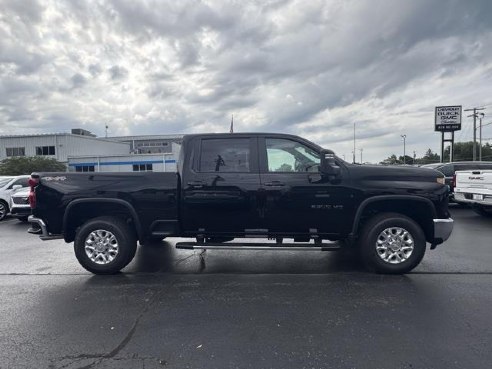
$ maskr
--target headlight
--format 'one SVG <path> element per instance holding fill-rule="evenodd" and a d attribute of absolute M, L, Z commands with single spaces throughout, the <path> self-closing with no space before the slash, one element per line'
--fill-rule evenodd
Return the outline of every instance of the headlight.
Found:
<path fill-rule="evenodd" d="M 445 183 L 445 178 L 443 177 L 439 177 L 435 180 L 437 180 L 437 183 L 442 184 L 444 185 Z"/>

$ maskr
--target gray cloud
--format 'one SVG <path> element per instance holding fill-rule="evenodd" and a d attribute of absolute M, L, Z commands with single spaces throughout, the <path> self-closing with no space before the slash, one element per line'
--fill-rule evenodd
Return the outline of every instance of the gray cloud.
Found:
<path fill-rule="evenodd" d="M 110 67 L 108 70 L 110 77 L 112 80 L 116 80 L 125 79 L 128 75 L 128 70 L 123 67 L 121 67 L 117 65 Z"/>
<path fill-rule="evenodd" d="M 439 136 L 432 133 L 434 105 L 461 104 L 466 107 L 491 103 L 492 61 L 492 3 L 488 1 L 428 0 L 404 1 L 267 1 L 240 2 L 230 1 L 68 1 L 4 1 L 0 18 L 0 134 L 26 132 L 66 131 L 76 124 L 103 134 L 107 122 L 113 134 L 171 133 L 227 130 L 233 112 L 237 130 L 277 131 L 301 134 L 344 155 L 351 155 L 353 121 L 357 122 L 357 142 L 369 160 L 380 160 L 401 148 L 400 134 L 406 133 L 410 151 L 424 152 L 428 147 L 438 150 Z M 469 130 L 457 135 L 461 140 L 469 140 Z"/>

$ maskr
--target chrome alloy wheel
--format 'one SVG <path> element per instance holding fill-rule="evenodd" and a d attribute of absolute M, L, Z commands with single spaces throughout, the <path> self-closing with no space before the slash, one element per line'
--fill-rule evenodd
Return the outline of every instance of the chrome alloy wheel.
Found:
<path fill-rule="evenodd" d="M 390 227 L 382 231 L 379 235 L 376 242 L 376 251 L 380 258 L 386 262 L 392 264 L 399 264 L 407 260 L 411 255 L 414 249 L 414 241 L 410 233 L 403 228 L 397 227 Z"/>
<path fill-rule="evenodd" d="M 119 247 L 118 242 L 114 234 L 106 230 L 101 230 L 93 230 L 87 237 L 85 241 L 85 252 L 91 261 L 97 264 L 103 265 L 111 263 L 119 253 Z"/>

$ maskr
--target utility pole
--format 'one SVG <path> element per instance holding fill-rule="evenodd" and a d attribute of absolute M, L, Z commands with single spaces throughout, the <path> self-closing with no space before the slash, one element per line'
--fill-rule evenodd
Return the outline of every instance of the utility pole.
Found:
<path fill-rule="evenodd" d="M 473 111 L 473 114 L 468 116 L 469 117 L 473 117 L 473 161 L 476 161 L 476 119 L 478 116 L 477 110 L 478 111 L 486 109 L 484 108 L 478 108 L 474 107 L 476 108 L 466 109 L 463 111 Z"/>
<path fill-rule="evenodd" d="M 479 119 L 480 124 L 479 125 L 479 161 L 482 161 L 482 118 L 486 115 L 483 113 L 479 113 L 479 114 L 481 117 Z"/>
<path fill-rule="evenodd" d="M 355 121 L 353 124 L 353 152 L 352 150 L 353 156 L 353 162 L 355 165 L 355 157 L 356 147 L 356 143 L 355 126 Z"/>
<path fill-rule="evenodd" d="M 415 164 L 416 158 L 416 152 L 414 149 L 413 154 L 413 164 Z"/>
<path fill-rule="evenodd" d="M 358 149 L 360 150 L 360 162 L 362 165 L 363 161 L 363 155 L 362 157 L 363 153 L 363 148 Z"/>
<path fill-rule="evenodd" d="M 406 164 L 406 134 L 405 134 L 401 135 L 401 136 L 403 140 L 403 164 Z"/>
<path fill-rule="evenodd" d="M 105 138 L 109 137 L 108 136 L 108 128 L 109 128 L 107 124 L 105 126 Z"/>

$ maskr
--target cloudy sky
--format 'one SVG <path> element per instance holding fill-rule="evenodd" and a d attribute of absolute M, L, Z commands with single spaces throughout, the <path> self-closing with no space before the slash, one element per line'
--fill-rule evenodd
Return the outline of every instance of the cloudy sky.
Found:
<path fill-rule="evenodd" d="M 95 1 L 0 0 L 0 134 L 64 132 L 78 126 L 104 136 L 104 125 L 109 124 L 109 135 L 156 134 L 228 131 L 232 113 L 236 131 L 289 132 L 307 137 L 349 159 L 352 151 L 353 122 L 356 122 L 357 156 L 362 147 L 365 161 L 379 161 L 394 153 L 402 155 L 401 134 L 407 134 L 407 153 L 421 155 L 429 148 L 439 151 L 440 135 L 433 132 L 434 106 L 439 105 L 487 106 L 485 122 L 492 121 L 492 1 L 397 0 L 375 1 L 260 0 L 256 1 L 135 1 L 131 0 Z M 462 142 L 472 138 L 471 118 L 464 118 L 464 128 L 455 137 Z M 492 138 L 491 125 L 484 128 L 484 137 Z"/>

